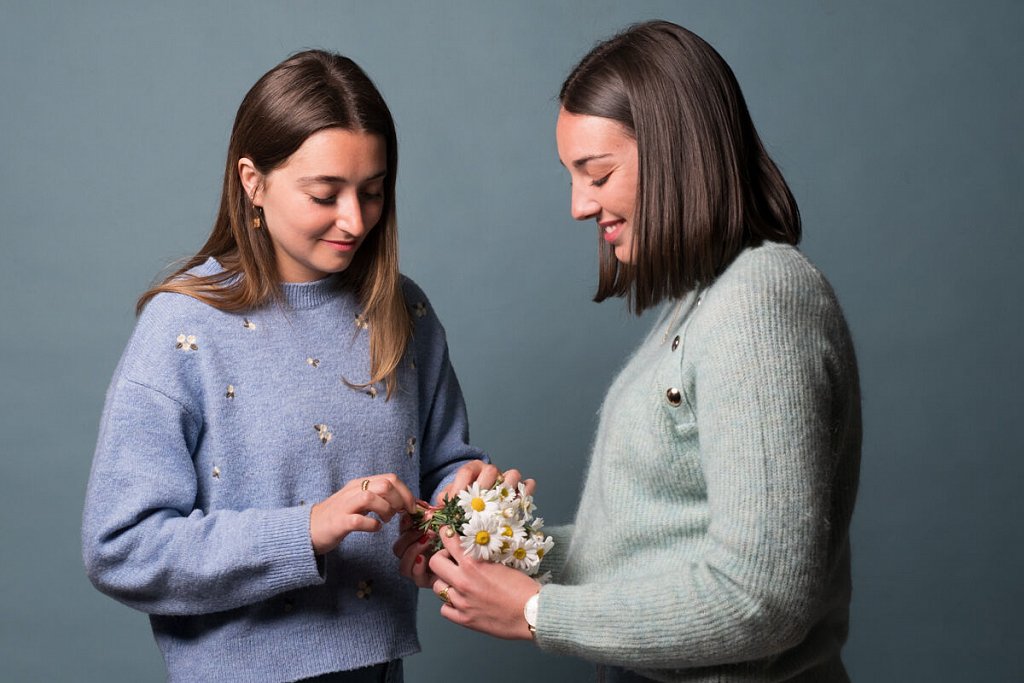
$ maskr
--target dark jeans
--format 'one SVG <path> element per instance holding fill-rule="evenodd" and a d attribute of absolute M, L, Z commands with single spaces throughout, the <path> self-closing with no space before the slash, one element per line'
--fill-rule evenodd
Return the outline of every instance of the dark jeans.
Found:
<path fill-rule="evenodd" d="M 303 679 L 299 683 L 404 683 L 402 659 L 397 659 L 388 662 L 368 667 L 347 671 L 334 672 L 311 678 Z"/>

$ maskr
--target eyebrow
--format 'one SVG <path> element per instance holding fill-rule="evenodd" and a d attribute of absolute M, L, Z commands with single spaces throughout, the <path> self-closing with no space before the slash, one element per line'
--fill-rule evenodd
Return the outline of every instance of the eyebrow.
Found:
<path fill-rule="evenodd" d="M 345 184 L 351 182 L 346 178 L 341 176 L 323 175 L 317 176 L 310 176 L 299 178 L 298 182 L 302 184 L 330 183 L 331 184 Z M 370 182 L 382 178 L 386 175 L 386 170 L 382 170 L 362 181 L 363 182 Z"/>
<path fill-rule="evenodd" d="M 572 162 L 572 166 L 577 169 L 581 169 L 587 164 L 592 161 L 601 159 L 612 156 L 609 152 L 604 154 L 588 155 L 575 160 Z"/>

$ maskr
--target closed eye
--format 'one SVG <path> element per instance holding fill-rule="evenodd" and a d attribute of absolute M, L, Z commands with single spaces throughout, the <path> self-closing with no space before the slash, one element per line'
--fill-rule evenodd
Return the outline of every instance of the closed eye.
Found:
<path fill-rule="evenodd" d="M 591 182 L 591 185 L 595 187 L 601 187 L 609 180 L 611 173 L 610 173 L 600 178 L 596 179 Z"/>
<path fill-rule="evenodd" d="M 336 202 L 337 195 L 333 195 L 328 197 L 319 197 L 311 195 L 310 198 L 313 202 L 319 205 L 326 205 L 324 206 L 332 205 Z"/>

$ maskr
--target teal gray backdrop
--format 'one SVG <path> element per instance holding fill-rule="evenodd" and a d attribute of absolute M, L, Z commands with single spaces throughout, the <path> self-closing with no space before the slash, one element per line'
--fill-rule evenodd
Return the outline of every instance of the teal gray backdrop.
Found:
<path fill-rule="evenodd" d="M 1024 588 L 1021 356 L 1024 232 L 1024 3 L 1007 1 L 553 2 L 0 2 L 0 387 L 0 681 L 162 681 L 164 671 L 145 617 L 97 593 L 84 576 L 79 549 L 80 513 L 104 390 L 133 323 L 133 301 L 162 267 L 200 247 L 214 216 L 230 125 L 241 97 L 259 75 L 295 50 L 322 46 L 354 57 L 374 78 L 394 111 L 400 138 L 399 208 L 402 268 L 427 290 L 448 330 L 452 356 L 465 390 L 475 440 L 501 464 L 518 466 L 541 482 L 537 502 L 548 521 L 567 521 L 573 512 L 603 390 L 652 320 L 629 317 L 621 302 L 590 303 L 596 275 L 594 226 L 570 220 L 568 178 L 557 162 L 553 133 L 559 82 L 595 41 L 634 21 L 659 17 L 679 22 L 706 37 L 733 66 L 762 137 L 791 184 L 805 218 L 804 250 L 829 275 L 847 312 L 861 363 L 865 425 L 862 486 L 852 531 L 855 591 L 846 660 L 855 681 L 1024 681 Z M 422 653 L 406 661 L 409 681 L 584 681 L 592 675 L 588 665 L 461 630 L 441 619 L 429 592 L 421 600 Z"/>

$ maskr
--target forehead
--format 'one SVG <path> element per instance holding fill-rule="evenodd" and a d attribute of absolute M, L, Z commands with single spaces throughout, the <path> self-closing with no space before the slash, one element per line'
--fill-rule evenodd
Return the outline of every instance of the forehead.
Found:
<path fill-rule="evenodd" d="M 626 127 L 620 123 L 608 118 L 567 112 L 563 107 L 559 113 L 556 125 L 556 138 L 562 163 L 568 165 L 580 159 L 599 155 L 628 153 L 636 149 L 636 142 Z"/>
<path fill-rule="evenodd" d="M 381 135 L 359 131 L 352 131 L 339 128 L 331 128 L 319 131 L 309 136 L 302 144 L 276 171 L 285 171 L 302 175 L 313 173 L 317 175 L 336 175 L 345 177 L 370 176 L 386 169 L 386 141 Z"/>

